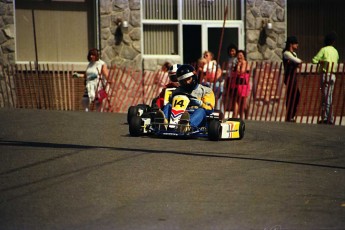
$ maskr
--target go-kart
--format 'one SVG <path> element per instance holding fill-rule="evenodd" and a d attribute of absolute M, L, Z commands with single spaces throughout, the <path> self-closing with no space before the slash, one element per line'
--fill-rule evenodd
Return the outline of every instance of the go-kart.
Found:
<path fill-rule="evenodd" d="M 243 120 L 236 118 L 230 118 L 224 122 L 221 121 L 219 112 L 214 112 L 207 116 L 205 123 L 200 127 L 189 126 L 189 120 L 184 120 L 182 115 L 186 110 L 189 114 L 195 112 L 189 105 L 191 101 L 190 95 L 175 95 L 172 100 L 170 117 L 165 119 L 160 116 L 158 112 L 148 111 L 144 112 L 139 116 L 131 116 L 129 123 L 129 132 L 131 136 L 151 135 L 150 134 L 162 137 L 170 137 L 189 138 L 208 137 L 209 140 L 216 141 L 224 139 L 242 139 L 244 136 L 245 128 L 245 124 Z"/>

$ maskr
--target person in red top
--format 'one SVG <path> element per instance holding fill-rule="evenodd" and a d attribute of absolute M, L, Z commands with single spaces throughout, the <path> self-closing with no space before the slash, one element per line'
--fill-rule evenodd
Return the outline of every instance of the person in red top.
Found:
<path fill-rule="evenodd" d="M 159 95 L 156 99 L 156 104 L 158 107 L 158 108 L 162 109 L 166 103 L 165 96 L 166 90 L 168 89 L 172 89 L 172 90 L 176 89 L 179 85 L 179 83 L 176 76 L 176 72 L 177 70 L 180 66 L 180 64 L 175 64 L 169 67 L 168 74 L 170 81 L 169 83 L 165 85 L 165 86 L 162 90 Z"/>
<path fill-rule="evenodd" d="M 236 92 L 235 94 L 230 96 L 236 97 L 235 98 L 234 113 L 232 117 L 237 118 L 239 114 L 241 119 L 244 119 L 247 112 L 247 98 L 250 94 L 250 86 L 249 82 L 250 78 L 249 73 L 249 66 L 246 60 L 245 54 L 245 50 L 238 50 L 237 55 L 237 63 L 234 69 L 234 73 L 236 77 Z"/>

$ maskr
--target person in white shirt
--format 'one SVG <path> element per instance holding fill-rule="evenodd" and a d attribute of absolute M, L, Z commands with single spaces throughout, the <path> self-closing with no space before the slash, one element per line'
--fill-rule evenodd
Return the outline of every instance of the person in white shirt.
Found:
<path fill-rule="evenodd" d="M 98 101 L 94 99 L 96 99 L 98 95 L 97 94 L 101 89 L 105 87 L 109 72 L 109 71 L 105 62 L 101 60 L 99 56 L 99 51 L 95 48 L 93 48 L 89 50 L 87 57 L 89 63 L 85 72 L 85 93 L 83 97 L 83 104 L 85 111 L 89 111 L 90 107 L 90 106 L 94 101 L 97 107 L 101 103 L 97 103 Z"/>
<path fill-rule="evenodd" d="M 221 106 L 222 102 L 221 104 L 222 99 L 221 98 L 223 91 L 224 86 L 224 82 L 222 76 L 222 70 L 220 66 L 221 65 L 218 65 L 216 60 L 214 60 L 214 54 L 210 51 L 205 51 L 203 54 L 203 58 L 205 62 L 203 66 L 203 74 L 206 80 L 206 85 L 208 85 L 211 87 L 215 94 L 217 103 L 216 104 L 216 108 L 220 110 L 222 109 Z"/>

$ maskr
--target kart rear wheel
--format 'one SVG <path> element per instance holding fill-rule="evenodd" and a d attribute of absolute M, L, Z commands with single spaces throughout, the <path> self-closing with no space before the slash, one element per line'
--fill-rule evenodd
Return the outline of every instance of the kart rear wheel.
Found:
<path fill-rule="evenodd" d="M 130 121 L 129 126 L 129 131 L 130 135 L 135 137 L 139 136 L 143 133 L 143 129 L 142 124 L 143 123 L 141 117 L 137 116 L 133 116 Z"/>
<path fill-rule="evenodd" d="M 130 124 L 132 117 L 137 116 L 139 108 L 136 106 L 131 106 L 128 108 L 127 119 L 127 123 Z"/>
<path fill-rule="evenodd" d="M 209 122 L 208 129 L 208 138 L 213 141 L 218 141 L 220 139 L 221 133 L 221 125 L 219 121 L 217 120 L 212 120 Z"/>
<path fill-rule="evenodd" d="M 239 138 L 237 139 L 242 139 L 244 137 L 245 129 L 245 124 L 243 120 L 239 118 L 230 118 L 226 121 L 240 122 L 239 129 Z"/>

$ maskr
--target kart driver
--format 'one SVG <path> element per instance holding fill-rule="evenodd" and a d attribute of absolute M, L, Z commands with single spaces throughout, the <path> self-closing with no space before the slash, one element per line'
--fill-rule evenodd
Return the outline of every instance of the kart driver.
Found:
<path fill-rule="evenodd" d="M 191 96 L 190 99 L 189 108 L 195 109 L 191 114 L 191 115 L 187 112 L 184 113 L 181 118 L 181 122 L 189 119 L 189 125 L 195 127 L 200 127 L 205 124 L 206 120 L 206 116 L 211 114 L 213 111 L 215 103 L 215 97 L 214 93 L 210 87 L 204 86 L 198 83 L 198 77 L 195 70 L 193 66 L 185 64 L 179 67 L 176 73 L 177 79 L 180 85 L 173 93 L 173 97 L 179 94 L 187 94 Z M 164 116 L 167 118 L 171 109 L 171 104 L 169 103 L 163 108 Z"/>

